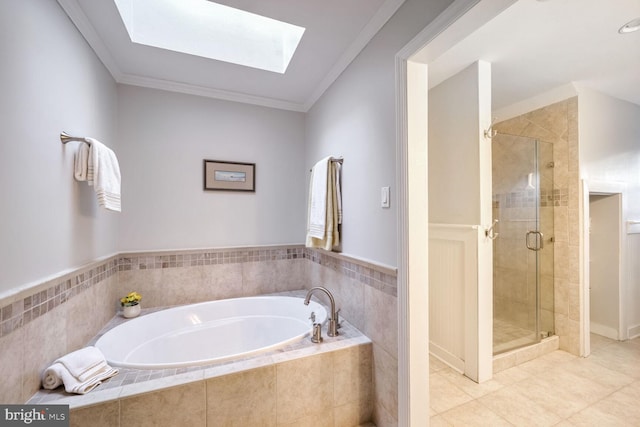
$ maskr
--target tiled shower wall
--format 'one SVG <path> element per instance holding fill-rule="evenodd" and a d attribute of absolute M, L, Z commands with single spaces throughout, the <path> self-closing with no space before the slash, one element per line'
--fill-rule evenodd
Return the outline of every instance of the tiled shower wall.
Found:
<path fill-rule="evenodd" d="M 578 97 L 573 97 L 496 124 L 495 129 L 502 133 L 539 139 L 553 144 L 554 179 L 553 200 L 554 245 L 553 264 L 554 278 L 553 282 L 554 290 L 553 297 L 555 332 L 560 338 L 560 348 L 577 355 L 580 350 L 580 300 L 579 296 L 580 280 L 580 267 L 579 263 L 580 243 L 579 205 L 580 201 L 579 180 L 578 131 Z"/>
<path fill-rule="evenodd" d="M 378 426 L 397 425 L 397 332 L 396 269 L 379 266 L 340 255 L 312 250 L 297 245 L 290 246 L 121 254 L 66 274 L 0 300 L 0 384 L 0 403 L 24 403 L 39 389 L 40 381 L 39 374 L 55 359 L 82 346 L 102 328 L 117 311 L 119 297 L 133 290 L 143 294 L 143 307 L 166 306 L 324 286 L 332 291 L 341 315 L 368 336 L 373 341 L 374 391 L 374 419 Z"/>

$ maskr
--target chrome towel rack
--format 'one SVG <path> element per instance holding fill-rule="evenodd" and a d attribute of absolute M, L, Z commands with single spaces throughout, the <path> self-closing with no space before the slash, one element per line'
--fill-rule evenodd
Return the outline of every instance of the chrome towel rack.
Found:
<path fill-rule="evenodd" d="M 60 135 L 60 139 L 62 143 L 62 144 L 66 144 L 69 142 L 73 141 L 84 142 L 90 145 L 92 144 L 84 137 L 78 137 L 72 136 L 63 131 Z"/>

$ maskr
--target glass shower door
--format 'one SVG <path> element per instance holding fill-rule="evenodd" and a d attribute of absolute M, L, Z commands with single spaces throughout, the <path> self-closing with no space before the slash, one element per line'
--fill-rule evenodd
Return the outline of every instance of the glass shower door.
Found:
<path fill-rule="evenodd" d="M 493 219 L 497 221 L 498 238 L 494 242 L 494 355 L 503 352 L 538 342 L 544 334 L 554 328 L 547 323 L 553 322 L 553 250 L 552 246 L 553 222 L 553 153 L 551 144 L 524 137 L 499 134 L 493 137 L 492 151 L 493 171 Z"/>

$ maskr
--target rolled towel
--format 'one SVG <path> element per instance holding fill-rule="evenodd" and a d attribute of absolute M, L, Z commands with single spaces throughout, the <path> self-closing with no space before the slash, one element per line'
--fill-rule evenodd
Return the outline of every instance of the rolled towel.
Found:
<path fill-rule="evenodd" d="M 43 388 L 51 390 L 56 388 L 63 384 L 62 378 L 64 374 L 63 371 L 67 369 L 59 363 L 55 363 L 44 371 L 42 383 L 43 384 Z"/>

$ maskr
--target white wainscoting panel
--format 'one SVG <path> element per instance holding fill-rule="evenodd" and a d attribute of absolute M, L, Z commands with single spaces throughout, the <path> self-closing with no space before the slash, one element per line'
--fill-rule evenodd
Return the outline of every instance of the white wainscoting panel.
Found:
<path fill-rule="evenodd" d="M 429 273 L 430 353 L 462 373 L 469 374 L 469 368 L 465 369 L 465 362 L 477 367 L 477 352 L 474 360 L 468 360 L 473 354 L 474 349 L 468 349 L 468 333 L 475 334 L 465 325 L 477 323 L 477 312 L 469 312 L 469 296 L 477 300 L 478 272 L 478 227 L 470 225 L 431 224 L 429 230 Z M 472 370 L 477 377 L 477 369 Z"/>

